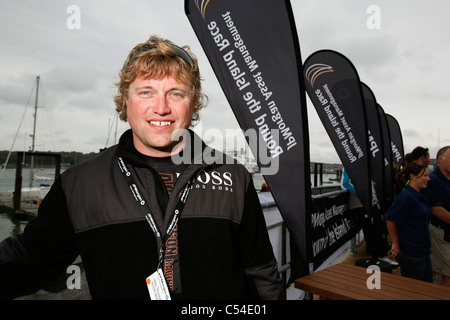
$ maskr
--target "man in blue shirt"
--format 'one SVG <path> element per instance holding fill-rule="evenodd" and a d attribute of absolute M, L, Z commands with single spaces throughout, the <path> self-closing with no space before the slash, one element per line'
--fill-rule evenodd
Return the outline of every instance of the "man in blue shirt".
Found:
<path fill-rule="evenodd" d="M 450 286 L 450 197 L 450 145 L 440 149 L 437 154 L 437 158 L 438 166 L 430 175 L 431 180 L 425 192 L 432 210 L 431 224 L 430 225 L 431 247 L 432 252 L 431 257 L 433 265 L 433 270 L 438 273 L 437 283 L 443 285 Z"/>

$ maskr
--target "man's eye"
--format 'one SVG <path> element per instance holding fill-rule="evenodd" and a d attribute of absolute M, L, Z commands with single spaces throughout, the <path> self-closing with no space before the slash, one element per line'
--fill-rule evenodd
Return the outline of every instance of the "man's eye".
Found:
<path fill-rule="evenodd" d="M 180 99 L 184 99 L 186 97 L 186 93 L 182 92 L 172 92 L 171 95 L 172 97 Z"/>

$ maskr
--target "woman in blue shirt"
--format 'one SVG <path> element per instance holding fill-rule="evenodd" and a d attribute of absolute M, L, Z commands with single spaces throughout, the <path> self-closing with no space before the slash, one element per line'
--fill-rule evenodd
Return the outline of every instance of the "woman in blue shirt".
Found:
<path fill-rule="evenodd" d="M 391 258 L 396 258 L 399 263 L 402 275 L 407 277 L 430 282 L 433 280 L 430 256 L 430 237 L 428 228 L 431 211 L 426 198 L 420 191 L 426 188 L 427 184 L 430 179 L 428 169 L 423 164 L 416 162 L 406 166 L 398 177 L 403 186 L 407 186 L 397 196 L 386 214 L 387 226 L 392 242 L 392 246 L 388 254 L 391 254 Z"/>

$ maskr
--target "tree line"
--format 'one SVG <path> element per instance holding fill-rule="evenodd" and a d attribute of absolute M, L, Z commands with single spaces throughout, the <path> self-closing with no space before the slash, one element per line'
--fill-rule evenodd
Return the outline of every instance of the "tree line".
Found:
<path fill-rule="evenodd" d="M 77 163 L 90 158 L 98 154 L 94 152 L 88 153 L 84 153 L 72 151 L 70 152 L 56 152 L 61 154 L 61 162 L 62 166 L 71 166 Z M 34 157 L 34 166 L 55 166 L 55 159 L 52 157 Z M 15 167 L 17 160 L 17 152 L 12 152 L 8 161 L 7 167 Z M 0 150 L 0 167 L 2 167 L 6 162 L 9 151 L 5 150 Z M 30 156 L 26 156 L 25 159 L 20 159 L 24 165 L 30 164 L 31 162 Z"/>

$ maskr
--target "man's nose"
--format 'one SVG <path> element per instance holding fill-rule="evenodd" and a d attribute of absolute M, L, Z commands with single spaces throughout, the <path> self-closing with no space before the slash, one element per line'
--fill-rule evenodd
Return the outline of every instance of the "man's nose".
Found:
<path fill-rule="evenodd" d="M 159 96 L 157 99 L 156 103 L 154 106 L 153 111 L 158 114 L 160 115 L 164 115 L 170 113 L 170 108 L 169 103 L 166 97 L 164 96 Z"/>

